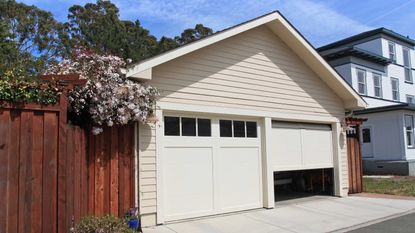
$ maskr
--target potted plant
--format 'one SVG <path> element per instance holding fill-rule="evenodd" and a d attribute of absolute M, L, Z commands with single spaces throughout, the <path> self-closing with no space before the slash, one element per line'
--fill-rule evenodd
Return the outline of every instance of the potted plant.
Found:
<path fill-rule="evenodd" d="M 125 218 L 127 222 L 129 227 L 134 230 L 139 230 L 140 225 L 138 215 L 138 208 L 130 208 L 126 214 L 125 213 Z"/>

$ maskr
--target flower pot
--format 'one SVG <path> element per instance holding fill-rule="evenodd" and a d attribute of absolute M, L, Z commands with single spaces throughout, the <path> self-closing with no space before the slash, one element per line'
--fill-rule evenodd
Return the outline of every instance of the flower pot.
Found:
<path fill-rule="evenodd" d="M 137 219 L 132 219 L 128 221 L 128 225 L 131 229 L 136 230 L 140 229 L 139 228 L 139 220 Z"/>

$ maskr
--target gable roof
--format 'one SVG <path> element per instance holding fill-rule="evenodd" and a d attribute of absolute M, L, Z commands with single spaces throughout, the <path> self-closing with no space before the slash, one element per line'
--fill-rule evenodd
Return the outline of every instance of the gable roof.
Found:
<path fill-rule="evenodd" d="M 145 60 L 130 67 L 126 72 L 127 77 L 139 79 L 152 79 L 152 68 L 187 54 L 218 42 L 260 26 L 265 25 L 285 43 L 295 53 L 305 62 L 307 66 L 319 76 L 344 102 L 345 108 L 349 110 L 365 108 L 367 104 L 353 88 L 325 61 L 308 41 L 281 15 L 278 10 L 221 31 L 209 36 Z"/>
<path fill-rule="evenodd" d="M 328 44 L 317 49 L 319 52 L 334 48 L 349 44 L 372 36 L 384 34 L 398 40 L 406 43 L 410 45 L 415 46 L 415 40 L 412 39 L 404 36 L 389 29 L 387 29 L 383 27 L 364 32 L 332 43 Z"/>

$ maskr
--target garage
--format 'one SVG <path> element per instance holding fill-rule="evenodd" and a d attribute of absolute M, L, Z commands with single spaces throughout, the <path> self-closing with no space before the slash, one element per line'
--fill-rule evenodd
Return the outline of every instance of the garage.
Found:
<path fill-rule="evenodd" d="M 275 201 L 281 201 L 305 197 L 312 195 L 333 195 L 334 191 L 333 168 L 333 150 L 331 125 L 325 124 L 315 124 L 291 122 L 272 121 L 272 134 L 273 142 L 271 159 L 274 175 Z"/>
<path fill-rule="evenodd" d="M 261 154 L 260 126 L 255 120 L 233 119 L 222 117 L 202 117 L 196 116 L 168 114 L 163 117 L 164 122 L 162 179 L 163 185 L 162 203 L 165 221 L 170 221 L 229 212 L 262 207 Z"/>

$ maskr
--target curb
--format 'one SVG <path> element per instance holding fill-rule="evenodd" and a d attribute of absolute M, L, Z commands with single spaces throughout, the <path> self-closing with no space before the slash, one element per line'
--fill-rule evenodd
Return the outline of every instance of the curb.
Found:
<path fill-rule="evenodd" d="M 388 216 L 373 220 L 363 223 L 352 226 L 339 229 L 334 231 L 330 231 L 330 233 L 342 233 L 347 232 L 365 227 L 382 222 L 396 218 L 410 214 L 415 213 L 415 209 L 411 209 L 411 210 L 406 211 Z"/>

